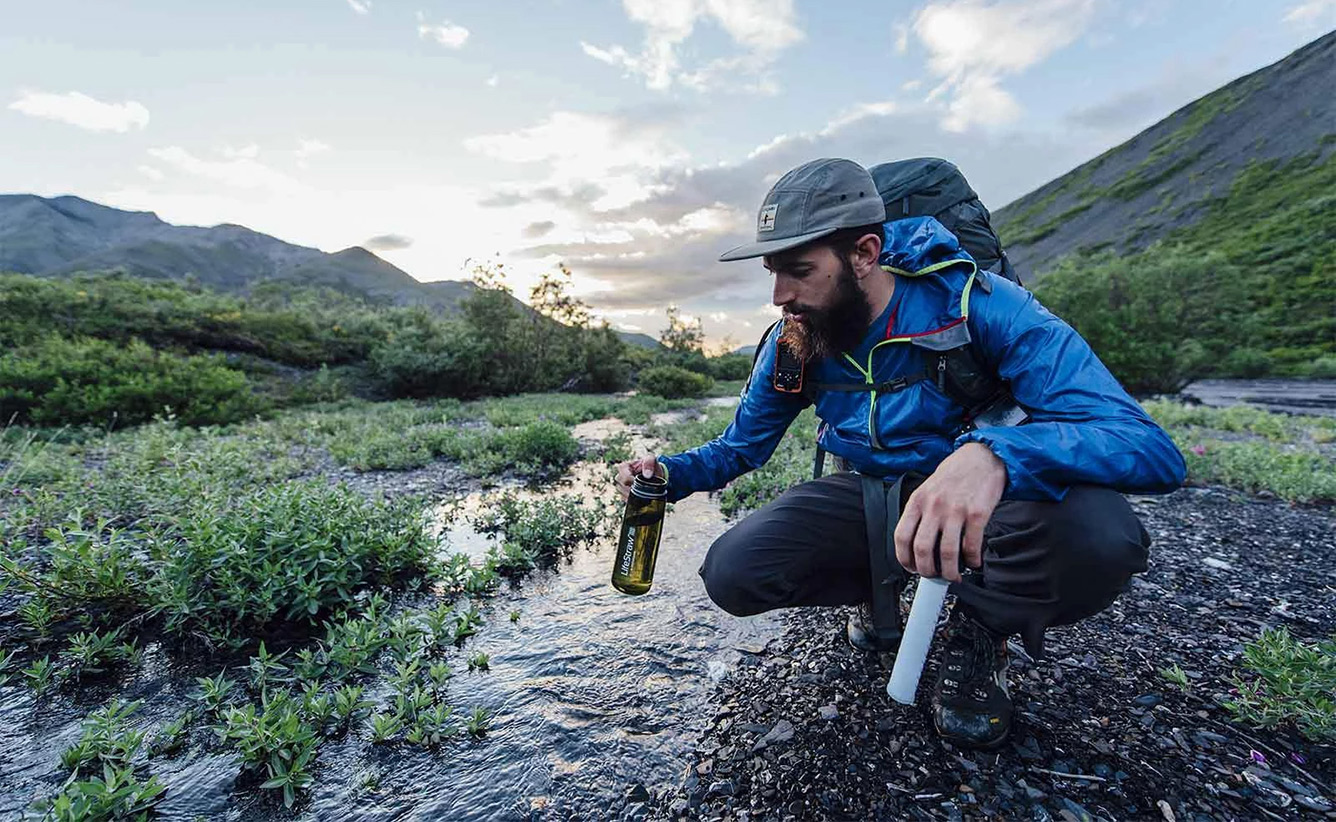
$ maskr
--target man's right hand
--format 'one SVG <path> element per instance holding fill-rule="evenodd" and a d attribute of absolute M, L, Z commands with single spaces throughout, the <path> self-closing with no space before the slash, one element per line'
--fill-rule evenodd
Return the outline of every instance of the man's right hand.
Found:
<path fill-rule="evenodd" d="M 620 463 L 617 468 L 617 473 L 615 481 L 619 492 L 624 501 L 628 499 L 635 476 L 639 474 L 646 477 L 658 476 L 663 477 L 665 473 L 662 465 L 658 463 L 656 455 L 650 454 L 643 457 Z"/>

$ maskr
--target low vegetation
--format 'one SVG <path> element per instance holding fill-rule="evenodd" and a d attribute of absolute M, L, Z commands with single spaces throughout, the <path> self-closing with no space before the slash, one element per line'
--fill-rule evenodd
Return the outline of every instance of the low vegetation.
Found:
<path fill-rule="evenodd" d="M 1291 636 L 1286 628 L 1264 630 L 1261 637 L 1244 648 L 1244 671 L 1233 681 L 1238 695 L 1225 705 L 1238 720 L 1256 727 L 1291 726 L 1309 740 L 1320 743 L 1336 741 L 1336 636 L 1316 643 L 1305 643 Z"/>
<path fill-rule="evenodd" d="M 1172 393 L 1198 378 L 1278 376 L 1336 378 L 1336 194 L 1336 155 L 1329 152 L 1282 162 L 1254 163 L 1240 173 L 1226 193 L 1210 201 L 1203 216 L 1141 252 L 1117 255 L 1107 250 L 1072 253 L 1035 285 L 1036 297 L 1080 331 L 1123 384 L 1136 393 Z"/>

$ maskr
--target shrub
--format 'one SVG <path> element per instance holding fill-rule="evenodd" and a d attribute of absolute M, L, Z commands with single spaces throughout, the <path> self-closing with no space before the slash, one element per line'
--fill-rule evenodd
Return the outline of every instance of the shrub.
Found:
<path fill-rule="evenodd" d="M 1238 692 L 1237 698 L 1224 704 L 1238 720 L 1258 727 L 1270 727 L 1290 723 L 1312 742 L 1336 742 L 1336 647 L 1336 637 L 1312 645 L 1292 638 L 1286 627 L 1265 630 L 1258 639 L 1245 645 L 1244 666 L 1251 676 L 1237 677 L 1233 680 Z"/>
<path fill-rule="evenodd" d="M 750 376 L 752 365 L 752 357 L 742 354 L 727 354 L 708 359 L 709 374 L 717 381 L 728 381 L 745 380 Z"/>
<path fill-rule="evenodd" d="M 658 366 L 641 371 L 638 378 L 639 388 L 646 393 L 670 399 L 675 398 L 702 397 L 713 384 L 713 380 L 707 376 L 674 366 Z"/>
<path fill-rule="evenodd" d="M 332 486 L 319 480 L 292 483 L 252 493 L 231 505 L 200 504 L 182 514 L 174 535 L 161 540 L 155 550 L 164 563 L 154 582 L 158 600 L 165 611 L 170 629 L 177 631 L 197 629 L 218 640 L 234 645 L 278 623 L 313 626 L 323 614 L 352 605 L 357 592 L 373 584 L 390 584 L 431 570 L 435 546 L 429 535 L 425 512 L 410 499 L 368 500 L 343 484 Z"/>
<path fill-rule="evenodd" d="M 16 414 L 19 422 L 41 425 L 76 424 L 112 425 L 145 422 L 169 409 L 181 423 L 193 425 L 224 423 L 247 418 L 264 409 L 264 403 L 253 392 L 244 375 L 227 367 L 219 355 L 179 356 L 155 350 L 137 338 L 123 345 L 90 338 L 71 339 L 50 335 L 0 355 L 0 418 L 7 419 Z"/>
<path fill-rule="evenodd" d="M 557 423 L 549 421 L 540 421 L 517 428 L 503 430 L 494 437 L 489 445 L 489 450 L 503 459 L 508 466 L 519 473 L 532 474 L 556 471 L 565 468 L 579 456 L 579 444 L 566 428 Z"/>
<path fill-rule="evenodd" d="M 1111 372 L 1133 393 L 1175 393 L 1195 379 L 1207 375 L 1241 335 L 1248 335 L 1253 324 L 1247 315 L 1248 299 L 1241 271 L 1219 254 L 1200 254 L 1183 249 L 1156 246 L 1134 257 L 1117 258 L 1109 254 L 1068 257 L 1035 286 L 1035 295 L 1050 310 L 1072 325 L 1087 341 Z"/>
<path fill-rule="evenodd" d="M 473 525 L 482 532 L 500 534 L 505 544 L 501 553 L 499 567 L 523 570 L 524 560 L 550 559 L 570 554 L 576 546 L 606 534 L 614 523 L 609 510 L 585 508 L 577 495 L 565 495 L 526 501 L 510 492 L 491 500 L 488 506 L 474 518 Z"/>

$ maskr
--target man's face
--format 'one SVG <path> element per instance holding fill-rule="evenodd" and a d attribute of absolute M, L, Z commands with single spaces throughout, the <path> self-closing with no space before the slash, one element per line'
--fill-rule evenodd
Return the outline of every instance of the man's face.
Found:
<path fill-rule="evenodd" d="M 804 247 L 765 258 L 765 265 L 774 275 L 773 303 L 783 309 L 785 320 L 784 340 L 799 358 L 805 361 L 817 359 L 851 349 L 862 339 L 871 320 L 871 311 L 866 296 L 860 288 L 852 265 L 849 260 L 835 253 L 829 246 Z"/>

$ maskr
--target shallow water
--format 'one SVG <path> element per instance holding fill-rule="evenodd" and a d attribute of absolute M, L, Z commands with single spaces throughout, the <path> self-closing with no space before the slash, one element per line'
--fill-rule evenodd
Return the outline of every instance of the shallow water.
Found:
<path fill-rule="evenodd" d="M 727 526 L 713 501 L 700 494 L 677 504 L 667 518 L 652 591 L 640 597 L 621 595 L 609 585 L 614 540 L 578 550 L 553 570 L 539 571 L 480 606 L 487 620 L 480 633 L 448 661 L 456 672 L 447 690 L 458 717 L 481 705 L 493 713 L 492 727 L 482 742 L 461 737 L 430 753 L 405 744 L 371 747 L 365 730 L 321 745 L 310 798 L 291 814 L 269 792 L 236 784 L 240 765 L 232 755 L 203 752 L 204 726 L 197 721 L 189 750 L 171 759 L 154 759 L 151 768 L 170 788 L 159 812 L 167 820 L 285 818 L 359 820 L 437 819 L 602 818 L 632 784 L 654 788 L 675 783 L 707 718 L 710 685 L 728 674 L 742 654 L 760 651 L 780 630 L 774 615 L 738 620 L 709 602 L 696 571 L 708 546 Z M 59 753 L 77 738 L 80 718 L 114 694 L 146 700 L 140 724 L 166 722 L 188 706 L 195 676 L 217 671 L 178 670 L 159 652 L 151 648 L 144 665 L 117 690 L 89 688 L 36 705 L 22 687 L 0 689 L 0 818 L 14 818 L 34 797 L 54 792 L 60 781 Z M 467 524 L 468 513 L 484 505 L 492 492 L 470 494 L 459 509 L 441 506 L 448 548 L 482 558 L 491 542 Z M 519 494 L 579 493 L 587 499 L 614 493 L 604 465 L 579 465 L 566 482 L 538 491 L 511 488 Z M 627 428 L 617 421 L 599 421 L 576 427 L 576 436 L 598 440 Z M 490 654 L 489 672 L 466 673 L 464 659 L 476 649 Z M 388 700 L 388 685 L 381 683 L 367 689 L 380 704 Z M 507 618 L 512 609 L 522 614 L 517 625 Z"/>
<path fill-rule="evenodd" d="M 1242 379 L 1204 380 L 1192 383 L 1182 391 L 1182 396 L 1195 398 L 1207 406 L 1222 407 L 1243 403 L 1257 405 L 1270 411 L 1299 414 L 1336 416 L 1336 380 Z"/>

